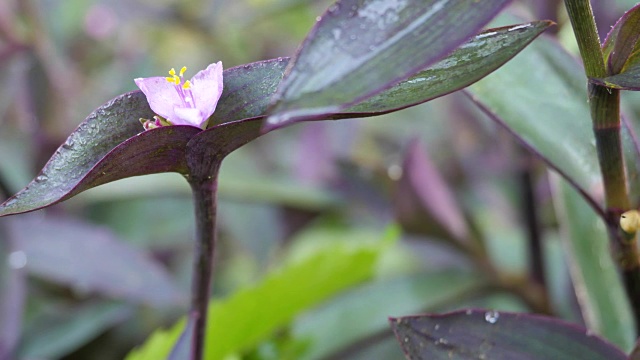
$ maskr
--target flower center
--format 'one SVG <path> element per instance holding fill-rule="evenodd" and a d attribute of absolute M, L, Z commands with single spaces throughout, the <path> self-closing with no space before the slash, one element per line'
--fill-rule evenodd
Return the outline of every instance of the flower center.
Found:
<path fill-rule="evenodd" d="M 187 69 L 186 66 L 183 66 L 177 75 L 176 72 L 174 68 L 173 68 L 168 72 L 170 76 L 165 78 L 167 82 L 174 84 L 174 86 L 179 95 L 182 100 L 184 107 L 189 108 L 196 108 L 191 90 L 192 84 L 189 80 L 183 82 L 183 76 Z"/>

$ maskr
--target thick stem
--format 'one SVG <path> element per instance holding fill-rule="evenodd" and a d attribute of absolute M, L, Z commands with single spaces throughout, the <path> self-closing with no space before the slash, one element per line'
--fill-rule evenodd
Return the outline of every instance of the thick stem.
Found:
<path fill-rule="evenodd" d="M 218 173 L 216 168 L 215 173 L 210 177 L 204 180 L 190 180 L 195 206 L 196 228 L 196 238 L 191 296 L 191 303 L 189 319 L 192 323 L 193 331 L 191 342 L 191 360 L 201 360 L 204 354 L 205 336 L 208 306 L 210 297 L 211 284 L 216 236 L 217 182 Z"/>
<path fill-rule="evenodd" d="M 620 230 L 618 224 L 621 213 L 629 209 L 630 205 L 628 196 L 620 133 L 620 116 L 619 112 L 620 94 L 618 90 L 608 89 L 598 85 L 589 85 L 589 97 L 594 125 L 594 131 L 605 190 L 607 221 L 614 254 L 621 270 L 626 290 L 636 317 L 636 326 L 640 328 L 640 264 L 636 238 L 635 234 L 628 234 Z"/>
<path fill-rule="evenodd" d="M 606 76 L 606 71 L 600 43 L 600 41 L 592 11 L 591 5 L 589 0 L 564 0 L 565 4 L 577 41 L 582 59 L 584 63 L 586 75 L 589 77 L 602 77 Z"/>
<path fill-rule="evenodd" d="M 635 234 L 626 234 L 618 226 L 619 217 L 622 212 L 630 208 L 620 133 L 620 92 L 597 85 L 589 84 L 589 100 L 599 162 L 601 169 L 605 191 L 606 211 L 609 234 L 615 257 L 622 273 L 627 294 L 634 312 L 637 329 L 640 325 L 640 265 L 637 248 Z M 590 3 L 588 0 L 564 0 L 571 21 L 585 67 L 587 77 L 603 77 L 607 74 L 603 56 Z"/>

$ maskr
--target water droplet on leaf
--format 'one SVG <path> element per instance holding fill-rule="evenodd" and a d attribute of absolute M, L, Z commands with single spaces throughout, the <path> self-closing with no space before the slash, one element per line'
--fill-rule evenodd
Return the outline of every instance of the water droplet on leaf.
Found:
<path fill-rule="evenodd" d="M 35 181 L 41 183 L 46 182 L 48 180 L 48 176 L 45 174 L 41 174 L 35 178 Z"/>
<path fill-rule="evenodd" d="M 495 324 L 498 320 L 500 315 L 499 314 L 497 311 L 489 311 L 485 313 L 485 321 L 491 324 Z"/>

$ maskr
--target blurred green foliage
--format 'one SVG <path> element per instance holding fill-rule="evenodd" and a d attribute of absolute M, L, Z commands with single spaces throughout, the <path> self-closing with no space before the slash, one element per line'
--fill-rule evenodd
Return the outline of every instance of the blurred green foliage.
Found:
<path fill-rule="evenodd" d="M 279 318 L 261 321 L 250 341 L 224 341 L 233 359 L 403 359 L 384 323 L 386 317 L 475 306 L 518 311 L 539 311 L 524 290 L 532 283 L 528 277 L 527 229 L 522 217 L 521 176 L 523 169 L 532 173 L 545 252 L 548 299 L 554 314 L 578 322 L 583 322 L 565 262 L 567 249 L 560 246 L 561 231 L 545 166 L 530 159 L 506 132 L 485 118 L 462 94 L 453 95 L 397 113 L 368 119 L 298 125 L 269 134 L 228 156 L 221 171 L 219 238 L 212 312 L 221 311 L 245 294 L 256 294 L 250 299 L 252 313 L 240 308 L 227 315 L 246 325 L 260 313 Z M 219 59 L 227 67 L 280 56 L 290 56 L 330 1 L 296 0 L 5 0 L 0 2 L 0 199 L 4 199 L 27 184 L 66 136 L 95 108 L 116 95 L 135 89 L 132 78 L 164 74 L 170 67 L 188 66 L 189 75 Z M 0 341 L 17 341 L 17 359 L 121 359 L 135 347 L 177 338 L 180 327 L 173 324 L 185 314 L 188 302 L 152 307 L 150 303 L 115 291 L 99 293 L 97 283 L 83 284 L 48 278 L 32 268 L 26 252 L 26 265 L 13 267 L 25 277 L 11 278 L 0 270 L 0 294 L 23 291 L 10 281 L 25 285 L 24 298 L 1 296 L 0 310 L 9 304 L 23 311 L 23 322 L 8 322 L 0 311 Z M 188 297 L 194 228 L 188 184 L 175 174 L 163 174 L 119 181 L 84 193 L 65 203 L 27 216 L 37 223 L 76 220 L 96 232 L 82 237 L 90 244 L 105 234 L 126 248 L 121 254 L 144 253 L 160 276 L 167 276 L 181 296 Z M 485 243 L 492 268 L 431 233 L 404 233 L 399 242 L 378 242 L 395 218 L 395 203 L 407 145 L 411 139 L 420 139 L 457 201 L 473 231 Z M 23 249 L 13 233 L 21 228 L 13 218 L 2 218 L 0 228 L 0 259 L 16 259 Z M 295 304 L 267 303 L 260 297 L 271 289 L 266 285 L 279 277 L 292 280 L 275 290 L 311 297 Z M 66 260 L 51 256 L 49 266 L 63 267 L 86 254 L 71 246 Z M 632 2 L 617 0 L 602 19 L 615 19 Z M 520 1 L 511 10 L 530 19 L 536 19 L 529 1 Z M 61 235 L 41 229 L 43 242 Z M 158 332 L 145 344 L 145 339 L 157 329 L 171 327 L 169 333 Z M 127 281 L 127 271 L 140 271 L 123 265 L 121 281 Z M 282 263 L 297 255 L 298 266 Z M 315 291 L 296 293 L 302 284 Z M 626 346 L 626 338 L 609 339 Z M 10 332 L 22 334 L 16 340 Z"/>

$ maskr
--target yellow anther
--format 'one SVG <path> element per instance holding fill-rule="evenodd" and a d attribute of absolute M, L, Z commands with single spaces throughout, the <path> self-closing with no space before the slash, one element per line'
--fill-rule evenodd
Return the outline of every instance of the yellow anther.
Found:
<path fill-rule="evenodd" d="M 179 74 L 180 77 L 183 77 L 184 73 L 186 72 L 187 68 L 186 66 L 183 66 L 180 71 Z"/>
<path fill-rule="evenodd" d="M 173 76 L 165 78 L 167 82 L 174 83 L 172 84 L 179 85 L 180 83 L 180 78 L 178 76 L 174 75 Z"/>
<path fill-rule="evenodd" d="M 192 85 L 190 81 L 188 80 L 186 81 L 185 81 L 182 87 L 184 89 L 190 89 Z"/>
<path fill-rule="evenodd" d="M 174 68 L 170 68 L 172 69 L 168 72 L 172 77 L 176 76 L 176 73 Z"/>

